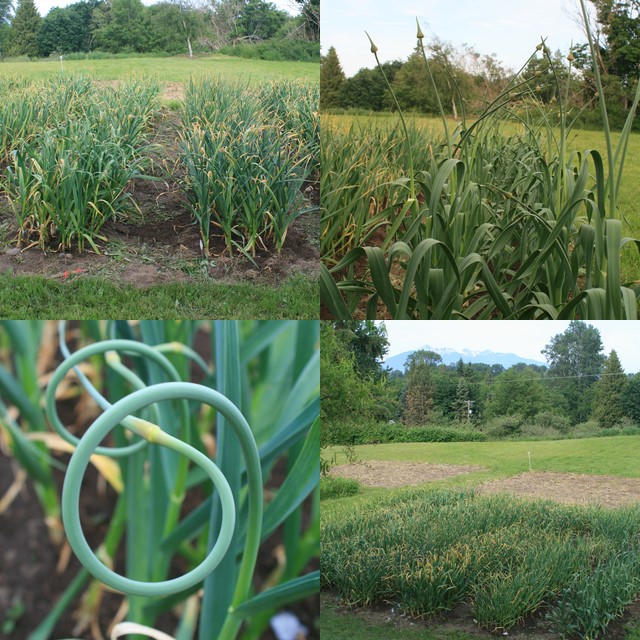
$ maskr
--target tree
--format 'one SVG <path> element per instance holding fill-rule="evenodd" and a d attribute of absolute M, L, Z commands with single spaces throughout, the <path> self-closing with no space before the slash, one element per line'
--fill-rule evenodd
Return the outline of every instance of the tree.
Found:
<path fill-rule="evenodd" d="M 339 106 L 358 108 L 373 111 L 379 111 L 392 108 L 393 102 L 384 78 L 379 69 L 371 69 L 363 68 L 354 75 L 343 82 L 340 92 Z M 389 82 L 393 83 L 396 73 L 402 66 L 403 62 L 395 61 L 382 63 L 382 68 Z"/>
<path fill-rule="evenodd" d="M 13 0 L 0 0 L 0 60 L 5 52 L 5 44 L 10 33 L 10 24 L 13 13 Z"/>
<path fill-rule="evenodd" d="M 624 395 L 627 379 L 616 352 L 612 350 L 605 363 L 601 378 L 594 386 L 594 393 L 593 416 L 598 422 L 601 428 L 611 428 L 620 423 L 625 416 Z"/>
<path fill-rule="evenodd" d="M 640 373 L 636 373 L 633 377 L 629 378 L 622 392 L 622 399 L 625 415 L 632 419 L 637 425 L 640 425 Z"/>
<path fill-rule="evenodd" d="M 340 102 L 341 92 L 341 87 L 345 80 L 345 75 L 343 71 L 336 51 L 334 47 L 330 47 L 327 55 L 322 58 L 320 70 L 320 109 L 323 110 L 342 106 Z"/>
<path fill-rule="evenodd" d="M 596 17 L 605 38 L 606 47 L 602 53 L 604 62 L 609 73 L 617 76 L 625 87 L 629 87 L 638 75 L 638 66 L 640 62 L 640 2 L 636 0 L 591 0 L 596 9 Z"/>
<path fill-rule="evenodd" d="M 40 55 L 47 56 L 55 52 L 62 54 L 73 52 L 90 52 L 92 40 L 91 28 L 93 11 L 99 3 L 95 1 L 87 2 L 82 1 L 63 8 L 55 7 L 49 11 L 43 20 L 39 33 L 38 40 Z"/>
<path fill-rule="evenodd" d="M 260 0 L 248 0 L 243 8 L 237 24 L 238 33 L 236 38 L 254 39 L 261 40 L 272 38 L 285 22 L 287 15 L 284 11 L 279 10 L 274 4 Z"/>
<path fill-rule="evenodd" d="M 194 57 L 192 44 L 194 40 L 201 31 L 203 21 L 202 14 L 193 7 L 185 0 L 172 0 L 167 2 L 159 2 L 151 5 L 146 8 L 150 29 L 148 46 L 151 51 L 166 51 L 172 53 L 179 53 L 188 52 L 190 58 Z"/>
<path fill-rule="evenodd" d="M 453 407 L 458 421 L 469 423 L 471 418 L 472 408 L 472 401 L 470 400 L 469 387 L 467 380 L 463 377 L 458 379 L 455 398 Z"/>
<path fill-rule="evenodd" d="M 13 0 L 0 0 L 0 25 L 10 25 L 11 19 L 13 12 Z"/>
<path fill-rule="evenodd" d="M 600 333 L 596 328 L 581 321 L 572 321 L 566 331 L 553 337 L 550 342 L 542 351 L 549 365 L 549 375 L 558 377 L 557 388 L 566 398 L 569 416 L 574 423 L 586 420 L 589 416 L 591 404 L 588 392 L 596 381 L 601 372 L 606 357 L 601 353 L 603 349 Z"/>
<path fill-rule="evenodd" d="M 38 40 L 38 33 L 42 23 L 42 19 L 35 5 L 34 0 L 18 0 L 16 12 L 11 24 L 11 29 L 7 39 L 6 48 L 6 55 L 15 55 L 13 56 L 25 55 L 31 58 L 37 57 L 39 53 Z"/>
<path fill-rule="evenodd" d="M 304 34 L 307 39 L 314 41 L 319 41 L 320 37 L 320 0 L 294 0 L 300 7 L 301 15 L 303 23 Z"/>
<path fill-rule="evenodd" d="M 427 424 L 433 404 L 434 385 L 431 374 L 434 367 L 442 362 L 441 356 L 435 352 L 424 350 L 418 350 L 409 355 L 405 363 L 405 372 L 407 381 L 405 393 L 405 404 L 403 417 L 406 424 L 417 426 Z"/>
<path fill-rule="evenodd" d="M 208 26 L 201 39 L 204 44 L 212 50 L 216 50 L 233 42 L 238 33 L 238 24 L 245 4 L 245 0 L 208 0 L 207 4 Z"/>
<path fill-rule="evenodd" d="M 549 407 L 549 398 L 547 388 L 542 381 L 542 375 L 532 367 L 525 366 L 520 367 L 516 366 L 506 370 L 496 379 L 491 392 L 491 396 L 487 404 L 486 410 L 489 417 L 495 417 L 509 415 L 518 415 L 525 419 L 530 419 L 538 413 Z"/>
<path fill-rule="evenodd" d="M 388 341 L 386 328 L 383 323 L 377 323 L 370 320 L 365 321 L 337 321 L 333 323 L 338 335 L 347 348 L 353 355 L 355 368 L 361 377 L 371 377 L 378 380 L 383 373 L 381 361 L 388 350 Z"/>
<path fill-rule="evenodd" d="M 94 11 L 95 37 L 96 45 L 103 50 L 115 53 L 120 52 L 144 52 L 148 50 L 148 40 L 149 30 L 145 18 L 145 7 L 140 0 L 111 0 L 110 4 L 101 6 Z"/>
<path fill-rule="evenodd" d="M 348 430 L 354 422 L 360 422 L 368 418 L 371 405 L 370 385 L 357 374 L 353 361 L 353 355 L 339 338 L 332 324 L 324 321 L 321 325 L 320 341 L 321 345 L 321 404 L 322 438 L 324 444 L 348 443 Z"/>

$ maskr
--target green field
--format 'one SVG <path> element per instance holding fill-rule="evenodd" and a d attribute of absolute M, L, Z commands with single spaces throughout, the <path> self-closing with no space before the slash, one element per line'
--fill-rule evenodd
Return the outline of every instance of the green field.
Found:
<path fill-rule="evenodd" d="M 365 445 L 353 447 L 358 460 L 377 460 L 411 462 L 424 462 L 484 466 L 488 471 L 469 474 L 467 479 L 459 480 L 460 476 L 443 482 L 457 485 L 462 482 L 471 485 L 492 478 L 504 477 L 528 471 L 528 453 L 531 453 L 532 466 L 534 470 L 573 473 L 608 475 L 627 477 L 640 477 L 640 436 L 616 436 L 601 438 L 588 438 L 572 440 L 427 443 Z M 344 453 L 336 447 L 336 462 L 341 465 L 346 462 Z"/>
<path fill-rule="evenodd" d="M 526 621 L 528 638 L 539 640 L 558 638 L 544 621 L 548 615 L 553 628 L 583 639 L 607 638 L 611 621 L 618 621 L 624 603 L 631 603 L 640 591 L 637 537 L 638 506 L 610 511 L 591 506 L 562 506 L 543 501 L 530 502 L 504 495 L 484 497 L 467 492 L 484 481 L 516 475 L 529 470 L 528 453 L 534 470 L 639 478 L 640 436 L 619 436 L 578 440 L 459 443 L 420 443 L 359 446 L 353 448 L 359 462 L 373 460 L 481 465 L 485 470 L 415 487 L 392 489 L 364 488 L 354 497 L 322 501 L 322 551 L 325 594 L 322 601 L 322 634 L 336 640 L 347 639 L 421 637 L 430 640 L 466 640 L 490 636 L 477 627 L 476 619 L 488 631 L 516 629 Z M 623 624 L 615 622 L 617 636 L 635 640 L 640 621 L 633 616 Z M 325 452 L 339 464 L 347 462 L 344 452 L 337 448 Z M 466 614 L 450 616 L 445 613 L 464 603 Z M 425 618 L 410 623 L 402 612 Z M 350 612 L 347 603 L 361 607 Z"/>
<path fill-rule="evenodd" d="M 186 82 L 190 76 L 199 77 L 213 77 L 217 76 L 248 81 L 283 80 L 298 80 L 319 81 L 319 64 L 304 62 L 252 60 L 232 56 L 214 55 L 190 59 L 184 56 L 155 58 L 151 57 L 139 57 L 92 60 L 71 60 L 63 62 L 65 73 L 87 75 L 98 80 L 115 80 L 131 75 L 150 77 L 163 82 Z M 34 61 L 16 61 L 0 62 L 0 78 L 5 77 L 28 79 L 45 78 L 60 74 L 61 69 L 60 60 L 38 60 Z"/>

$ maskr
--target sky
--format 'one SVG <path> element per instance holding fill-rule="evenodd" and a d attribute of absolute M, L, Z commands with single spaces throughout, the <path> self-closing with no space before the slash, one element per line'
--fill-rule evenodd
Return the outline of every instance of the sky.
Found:
<path fill-rule="evenodd" d="M 427 345 L 438 348 L 446 347 L 461 350 L 465 348 L 478 351 L 487 350 L 504 353 L 513 353 L 522 357 L 545 361 L 541 351 L 550 341 L 553 336 L 564 332 L 569 325 L 569 321 L 384 321 L 390 345 L 387 357 L 391 357 L 409 350 L 415 350 Z M 589 321 L 588 324 L 596 327 L 600 332 L 606 355 L 615 350 L 626 373 L 637 373 L 640 369 L 640 322 L 610 321 Z"/>
<path fill-rule="evenodd" d="M 63 7 L 78 1 L 76 0 L 35 0 L 36 6 L 40 12 L 41 16 L 45 16 L 52 7 Z M 298 9 L 295 4 L 295 3 L 290 0 L 269 0 L 279 8 L 284 10 L 293 15 L 298 14 Z M 154 4 L 157 0 L 142 0 L 143 4 L 147 5 Z"/>
<path fill-rule="evenodd" d="M 321 51 L 325 54 L 331 45 L 335 47 L 346 75 L 351 76 L 363 67 L 373 67 L 375 63 L 365 31 L 369 33 L 377 47 L 381 62 L 409 57 L 416 42 L 416 16 L 425 35 L 425 44 L 435 36 L 458 47 L 464 43 L 471 45 L 482 54 L 495 54 L 509 69 L 517 70 L 525 63 L 542 37 L 548 37 L 547 44 L 553 50 L 568 51 L 572 40 L 576 43 L 587 41 L 577 21 L 580 0 L 510 0 L 412 0 L 321 0 Z"/>

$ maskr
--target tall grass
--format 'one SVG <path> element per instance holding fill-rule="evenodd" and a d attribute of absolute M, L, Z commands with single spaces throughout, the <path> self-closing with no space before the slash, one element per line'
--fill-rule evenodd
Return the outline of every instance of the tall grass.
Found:
<path fill-rule="evenodd" d="M 181 142 L 180 160 L 186 171 L 182 184 L 194 216 L 199 224 L 205 253 L 209 253 L 211 232 L 221 234 L 228 252 L 237 251 L 251 257 L 261 248 L 266 249 L 272 244 L 279 252 L 284 244 L 290 224 L 307 210 L 303 203 L 302 188 L 318 165 L 319 129 L 313 105 L 317 103 L 317 88 L 310 85 L 276 83 L 262 87 L 252 88 L 242 84 L 209 79 L 188 84 L 184 117 L 180 132 Z"/>
<path fill-rule="evenodd" d="M 640 241 L 623 237 L 617 202 L 628 139 L 640 96 L 638 91 L 617 146 L 614 150 L 608 128 L 606 158 L 594 149 L 570 154 L 567 142 L 571 129 L 567 88 L 558 83 L 560 133 L 556 137 L 546 109 L 537 101 L 534 85 L 519 73 L 474 122 L 466 119 L 451 133 L 445 126 L 445 139 L 427 139 L 402 119 L 395 130 L 380 133 L 323 129 L 322 251 L 321 292 L 323 302 L 332 316 L 345 319 L 357 314 L 375 318 L 383 304 L 383 314 L 392 318 L 637 319 L 638 310 L 638 283 L 620 283 L 620 254 L 625 247 L 640 248 Z M 509 136 L 501 132 L 505 122 L 519 122 L 521 133 Z M 516 105 L 524 99 L 535 108 L 523 113 Z M 546 59 L 550 55 L 544 41 L 538 49 Z M 428 60 L 425 55 L 425 82 L 429 82 Z M 391 161 L 386 158 L 386 146 L 390 147 Z"/>

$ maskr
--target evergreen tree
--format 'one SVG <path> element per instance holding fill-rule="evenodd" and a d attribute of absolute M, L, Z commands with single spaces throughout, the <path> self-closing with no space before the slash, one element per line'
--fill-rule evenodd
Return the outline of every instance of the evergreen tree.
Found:
<path fill-rule="evenodd" d="M 341 103 L 341 87 L 345 80 L 345 75 L 341 67 L 337 53 L 334 47 L 331 47 L 326 56 L 323 57 L 320 70 L 320 109 L 323 110 L 342 106 Z"/>
<path fill-rule="evenodd" d="M 627 379 L 616 352 L 613 350 L 605 363 L 601 379 L 594 385 L 594 396 L 593 417 L 596 418 L 601 428 L 611 428 L 620 423 L 625 414 L 623 398 Z"/>
<path fill-rule="evenodd" d="M 0 25 L 6 25 L 10 24 L 11 20 L 11 16 L 13 11 L 13 0 L 0 0 Z"/>
<path fill-rule="evenodd" d="M 6 45 L 6 55 L 14 56 L 25 55 L 31 58 L 37 57 L 39 53 L 38 36 L 42 21 L 42 19 L 35 5 L 34 0 L 19 0 Z"/>
<path fill-rule="evenodd" d="M 434 403 L 434 383 L 432 377 L 432 370 L 443 361 L 440 355 L 431 351 L 419 350 L 412 353 L 406 360 L 405 369 L 407 381 L 405 393 L 405 404 L 403 418 L 406 424 L 416 426 L 427 424 Z"/>
<path fill-rule="evenodd" d="M 469 392 L 469 386 L 467 380 L 463 377 L 458 379 L 454 404 L 454 410 L 458 421 L 469 423 L 471 418 L 472 403 L 471 402 Z"/>

